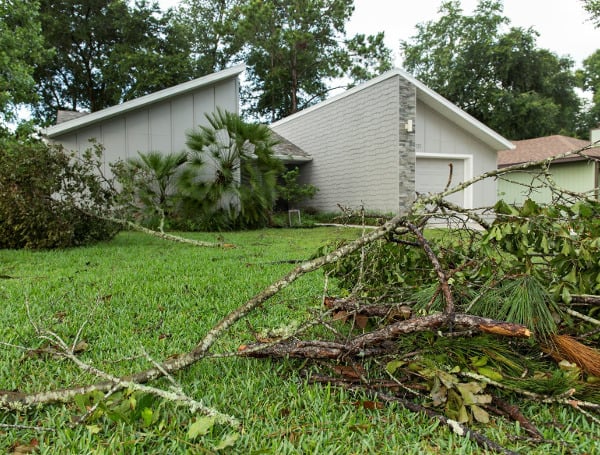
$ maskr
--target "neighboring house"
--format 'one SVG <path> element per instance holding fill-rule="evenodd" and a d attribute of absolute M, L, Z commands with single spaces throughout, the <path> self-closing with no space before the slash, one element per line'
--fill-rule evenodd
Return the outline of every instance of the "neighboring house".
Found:
<path fill-rule="evenodd" d="M 566 153 L 579 150 L 590 145 L 590 141 L 586 141 L 561 135 L 550 136 L 513 142 L 515 147 L 513 150 L 500 151 L 498 155 L 498 168 L 505 168 L 509 166 L 542 160 Z M 552 194 L 547 180 L 542 173 L 540 166 L 532 166 L 527 169 L 511 172 L 498 180 L 498 197 L 509 203 L 520 204 L 529 198 L 539 203 L 552 203 Z M 598 187 L 598 181 L 600 169 L 598 161 L 592 160 L 580 155 L 573 155 L 568 157 L 554 160 L 549 167 L 551 178 L 558 186 L 572 192 L 590 194 L 596 196 L 595 192 Z M 600 158 L 600 149 L 593 148 L 586 151 L 586 155 Z"/>
<path fill-rule="evenodd" d="M 397 213 L 407 209 L 418 193 L 438 192 L 445 188 L 449 179 L 449 164 L 452 164 L 452 186 L 495 168 L 497 151 L 512 148 L 511 143 L 402 70 L 395 69 L 343 93 L 272 124 L 271 129 L 291 142 L 312 157 L 311 161 L 300 166 L 301 182 L 316 185 L 320 192 L 306 204 L 322 211 L 339 211 L 338 204 L 357 208 L 362 205 L 368 210 Z M 495 205 L 497 193 L 495 180 L 488 179 L 451 196 L 449 200 L 467 208 L 474 208 Z"/>
<path fill-rule="evenodd" d="M 217 108 L 238 114 L 240 107 L 238 77 L 245 69 L 245 65 L 239 65 L 234 67 L 169 88 L 86 115 L 80 113 L 66 114 L 67 120 L 46 129 L 46 136 L 53 141 L 61 144 L 67 149 L 81 152 L 90 147 L 90 139 L 94 139 L 105 148 L 104 163 L 106 175 L 110 173 L 107 163 L 134 157 L 140 152 L 159 151 L 165 153 L 179 152 L 186 149 L 186 133 L 201 125 L 208 125 L 206 114 L 215 112 Z M 59 120 L 65 117 L 64 112 L 59 116 Z"/>

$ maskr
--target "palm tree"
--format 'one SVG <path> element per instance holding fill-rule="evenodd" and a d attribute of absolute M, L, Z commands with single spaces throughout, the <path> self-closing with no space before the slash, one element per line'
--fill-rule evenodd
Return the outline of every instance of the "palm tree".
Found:
<path fill-rule="evenodd" d="M 189 134 L 187 144 L 191 152 L 190 162 L 182 174 L 179 183 L 187 208 L 195 210 L 201 217 L 219 219 L 230 227 L 254 228 L 267 225 L 276 197 L 276 179 L 282 168 L 281 162 L 273 156 L 272 148 L 275 143 L 267 126 L 244 122 L 239 115 L 218 109 L 215 114 L 207 114 L 208 124 Z"/>
<path fill-rule="evenodd" d="M 139 158 L 132 158 L 128 160 L 128 164 L 134 176 L 136 193 L 137 198 L 145 210 L 151 212 L 151 218 L 159 215 L 159 229 L 163 232 L 165 220 L 169 215 L 174 206 L 175 197 L 174 192 L 175 177 L 177 172 L 187 161 L 188 157 L 186 152 L 163 154 L 159 152 L 153 151 L 146 153 L 138 152 Z"/>

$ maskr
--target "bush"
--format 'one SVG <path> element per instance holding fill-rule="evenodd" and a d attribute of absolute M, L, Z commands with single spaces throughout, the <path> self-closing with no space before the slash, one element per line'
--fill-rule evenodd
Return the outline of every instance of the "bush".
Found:
<path fill-rule="evenodd" d="M 111 191 L 103 187 L 100 175 L 96 172 L 98 148 L 86 152 L 82 158 L 78 159 L 56 146 L 50 146 L 30 137 L 23 139 L 10 135 L 0 136 L 0 248 L 25 248 L 34 249 L 61 248 L 86 244 L 112 238 L 118 231 L 118 225 L 98 219 L 93 213 L 102 213 L 112 205 L 113 195 Z"/>

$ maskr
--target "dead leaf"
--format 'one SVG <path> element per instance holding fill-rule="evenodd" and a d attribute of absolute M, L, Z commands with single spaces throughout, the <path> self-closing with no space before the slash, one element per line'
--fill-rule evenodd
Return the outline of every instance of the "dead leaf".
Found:
<path fill-rule="evenodd" d="M 348 312 L 341 310 L 342 311 L 338 311 L 333 314 L 332 319 L 335 321 L 339 320 L 345 323 L 348 317 Z"/>
<path fill-rule="evenodd" d="M 332 297 L 324 297 L 323 304 L 328 308 L 333 308 L 333 307 L 335 303 L 336 299 Z"/>
<path fill-rule="evenodd" d="M 364 409 L 371 410 L 383 409 L 384 408 L 384 404 L 380 402 L 366 400 L 364 401 L 359 401 L 352 403 L 357 407 L 363 407 Z"/>
<path fill-rule="evenodd" d="M 355 325 L 361 329 L 365 329 L 368 323 L 369 318 L 367 316 L 358 314 L 358 315 L 355 316 Z"/>
<path fill-rule="evenodd" d="M 366 372 L 364 368 L 361 365 L 357 364 L 352 366 L 347 366 L 339 365 L 333 367 L 334 372 L 346 378 L 351 379 L 359 379 L 365 376 Z"/>
<path fill-rule="evenodd" d="M 80 342 L 75 345 L 73 349 L 73 353 L 77 354 L 85 351 L 88 349 L 89 345 L 86 341 L 82 340 Z"/>
<path fill-rule="evenodd" d="M 12 454 L 18 455 L 23 454 L 28 454 L 32 453 L 38 449 L 39 443 L 37 439 L 33 437 L 28 444 L 23 444 L 17 441 L 12 445 L 10 449 Z"/>
<path fill-rule="evenodd" d="M 489 414 L 483 409 L 478 406 L 474 405 L 473 404 L 470 408 L 474 418 L 477 422 L 485 424 L 489 423 Z"/>

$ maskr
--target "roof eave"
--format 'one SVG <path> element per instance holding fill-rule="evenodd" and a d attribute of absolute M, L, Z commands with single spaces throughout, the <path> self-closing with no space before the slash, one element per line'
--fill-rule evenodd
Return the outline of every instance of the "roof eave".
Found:
<path fill-rule="evenodd" d="M 275 154 L 274 157 L 278 159 L 287 164 L 300 164 L 312 161 L 313 159 L 312 157 L 293 155 L 279 154 Z"/>
<path fill-rule="evenodd" d="M 155 103 L 171 97 L 187 93 L 201 87 L 211 85 L 238 75 L 245 71 L 246 67 L 244 63 L 224 70 L 199 78 L 147 95 L 89 114 L 79 118 L 48 127 L 44 132 L 47 137 L 53 138 L 93 124 Z"/>

